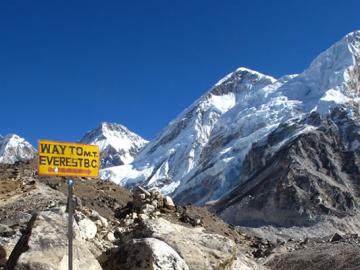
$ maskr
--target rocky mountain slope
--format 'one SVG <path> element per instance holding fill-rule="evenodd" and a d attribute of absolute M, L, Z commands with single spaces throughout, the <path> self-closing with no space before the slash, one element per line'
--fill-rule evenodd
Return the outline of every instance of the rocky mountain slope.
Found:
<path fill-rule="evenodd" d="M 0 163 L 12 164 L 19 161 L 24 161 L 29 160 L 34 158 L 36 154 L 36 151 L 33 146 L 22 138 L 15 134 L 10 134 L 4 137 L 0 136 Z"/>
<path fill-rule="evenodd" d="M 74 189 L 76 206 L 74 232 L 74 269 L 200 269 L 264 269 L 255 260 L 251 252 L 264 249 L 263 247 L 250 247 L 251 243 L 259 243 L 259 239 L 248 237 L 223 222 L 205 209 L 193 207 L 180 207 L 175 205 L 170 197 L 164 196 L 156 189 L 146 190 L 140 187 L 132 194 L 128 191 L 109 182 L 77 178 Z M 0 269 L 67 269 L 67 239 L 66 186 L 65 179 L 58 177 L 38 177 L 34 174 L 35 162 L 0 166 Z M 239 251 L 248 251 L 247 256 Z"/>
<path fill-rule="evenodd" d="M 144 148 L 131 164 L 102 170 L 102 177 L 128 187 L 140 184 L 150 187 L 155 186 L 161 188 L 162 192 L 175 196 L 176 201 L 182 203 L 194 203 L 201 205 L 220 199 L 225 195 L 250 180 L 247 165 L 253 147 L 270 139 L 272 132 L 281 132 L 284 124 L 291 123 L 297 125 L 296 132 L 285 131 L 281 141 L 267 150 L 274 157 L 283 144 L 287 144 L 293 141 L 294 137 L 298 137 L 318 127 L 306 122 L 312 112 L 317 113 L 321 119 L 327 119 L 334 108 L 342 108 L 351 120 L 356 121 L 358 114 L 360 80 L 360 32 L 352 32 L 317 57 L 302 74 L 290 75 L 278 79 L 244 68 L 240 68 L 219 81 L 213 88 L 171 122 L 159 135 Z M 358 146 L 355 141 L 351 151 L 357 150 Z"/>
<path fill-rule="evenodd" d="M 345 109 L 335 109 L 325 118 L 321 118 L 320 114 L 313 112 L 301 122 L 290 121 L 283 124 L 269 135 L 266 140 L 253 144 L 251 149 L 244 162 L 243 169 L 243 179 L 239 180 L 238 185 L 213 206 L 214 210 L 230 223 L 253 227 L 269 224 L 276 226 L 288 227 L 293 226 L 309 226 L 315 224 L 322 216 L 333 216 L 341 218 L 358 214 L 360 198 L 360 177 L 360 150 L 359 146 L 360 132 L 360 126 L 358 122 L 350 118 Z"/>
<path fill-rule="evenodd" d="M 131 163 L 140 150 L 147 144 L 147 141 L 142 138 L 138 135 L 130 131 L 122 125 L 114 123 L 108 123 L 104 122 L 98 127 L 86 133 L 80 142 L 86 144 L 94 144 L 100 146 L 101 156 L 101 167 L 104 168 L 126 164 Z"/>
<path fill-rule="evenodd" d="M 212 269 L 216 270 L 317 269 L 356 269 L 360 260 L 359 253 L 359 237 L 355 234 L 342 235 L 336 234 L 321 238 L 277 238 L 273 240 L 247 233 L 227 224 L 203 208 L 192 206 L 179 206 L 173 203 L 171 198 L 160 193 L 158 189 L 147 190 L 137 186 L 132 193 L 112 183 L 98 180 L 77 179 L 74 190 L 76 202 L 74 228 L 74 269 L 99 269 L 184 270 L 188 269 L 205 270 Z M 0 165 L 0 269 L 8 270 L 67 269 L 67 234 L 66 187 L 65 178 L 56 177 L 38 177 L 35 173 L 35 161 L 10 165 Z"/>

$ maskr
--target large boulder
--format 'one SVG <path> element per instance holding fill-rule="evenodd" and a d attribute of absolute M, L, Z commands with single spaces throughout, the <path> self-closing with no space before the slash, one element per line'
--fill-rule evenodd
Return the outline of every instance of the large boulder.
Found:
<path fill-rule="evenodd" d="M 54 208 L 48 211 L 44 211 L 31 219 L 27 228 L 10 256 L 7 267 L 10 269 L 25 270 L 39 269 L 44 270 L 63 270 L 67 269 L 68 251 L 68 242 L 67 233 L 68 215 L 61 209 Z M 79 270 L 98 270 L 102 269 L 100 265 L 93 255 L 88 250 L 84 241 L 80 236 L 79 228 L 75 222 L 74 225 L 73 256 L 73 268 Z"/>
<path fill-rule="evenodd" d="M 179 255 L 175 250 L 166 243 L 160 240 L 153 238 L 144 238 L 142 239 L 134 239 L 128 243 L 125 247 L 124 254 L 124 262 L 119 269 L 138 270 L 162 270 L 166 269 L 177 270 L 188 270 L 189 268 L 183 259 Z"/>
<path fill-rule="evenodd" d="M 143 226 L 140 233 L 145 237 L 155 238 L 167 243 L 169 245 L 181 256 L 189 267 L 189 269 L 197 270 L 226 269 L 231 269 L 237 254 L 236 244 L 228 238 L 217 234 L 212 234 L 204 232 L 204 228 L 200 227 L 190 228 L 177 224 L 172 223 L 162 218 L 158 218 L 156 219 L 150 219 L 143 221 Z"/>

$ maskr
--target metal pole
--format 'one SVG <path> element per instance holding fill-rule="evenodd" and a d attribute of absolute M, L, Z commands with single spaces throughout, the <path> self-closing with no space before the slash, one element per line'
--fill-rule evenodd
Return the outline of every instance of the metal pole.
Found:
<path fill-rule="evenodd" d="M 68 270 L 73 270 L 73 190 L 74 182 L 72 179 L 68 179 L 67 183 L 68 185 Z"/>

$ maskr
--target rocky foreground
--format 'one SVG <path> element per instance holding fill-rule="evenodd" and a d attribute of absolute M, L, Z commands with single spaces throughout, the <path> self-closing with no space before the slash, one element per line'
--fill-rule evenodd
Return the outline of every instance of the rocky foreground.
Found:
<path fill-rule="evenodd" d="M 265 236 L 259 237 L 252 233 L 247 233 L 225 223 L 205 209 L 192 206 L 177 206 L 170 197 L 162 195 L 157 188 L 148 190 L 138 187 L 132 193 L 111 183 L 85 179 L 76 180 L 74 193 L 76 206 L 74 228 L 74 269 L 198 269 L 360 269 L 360 249 L 358 235 L 336 235 L 320 238 L 304 238 L 299 240 L 274 238 Z M 63 178 L 36 177 L 33 162 L 10 165 L 0 165 L 0 269 L 67 269 L 67 224 L 66 201 L 66 184 Z"/>

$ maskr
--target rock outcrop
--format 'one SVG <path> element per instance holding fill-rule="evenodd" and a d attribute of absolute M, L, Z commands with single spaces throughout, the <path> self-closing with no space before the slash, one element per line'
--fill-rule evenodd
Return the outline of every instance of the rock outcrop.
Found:
<path fill-rule="evenodd" d="M 159 190 L 155 188 L 148 190 L 138 187 L 134 192 L 134 198 L 133 202 L 119 212 L 120 223 L 116 230 L 116 235 L 118 238 L 118 245 L 119 249 L 108 261 L 107 269 L 192 269 L 196 270 L 225 269 L 234 269 L 238 255 L 238 248 L 236 243 L 231 239 L 223 235 L 207 232 L 203 226 L 201 217 L 196 218 L 188 216 L 183 212 L 181 207 L 177 207 L 172 201 L 172 199 L 161 194 Z M 172 263 L 175 268 L 158 268 L 154 267 L 155 260 L 160 262 L 164 265 Z M 141 260 L 139 253 L 144 254 L 145 260 Z M 157 248 L 163 247 L 161 253 Z M 137 251 L 131 250 L 133 246 Z"/>
<path fill-rule="evenodd" d="M 164 269 L 183 270 L 188 270 L 189 268 L 185 262 L 173 248 L 166 243 L 162 241 L 155 238 L 143 238 L 139 239 L 134 239 L 125 246 L 123 251 L 124 255 L 125 261 L 119 269 L 140 270 L 160 270 Z"/>
<path fill-rule="evenodd" d="M 67 253 L 67 214 L 63 211 L 66 206 L 66 181 L 62 178 L 40 178 L 36 176 L 33 163 L 28 162 L 11 165 L 0 165 L 0 269 L 7 264 L 12 267 L 6 269 L 23 269 L 24 265 L 30 269 L 56 269 L 66 261 L 64 257 Z M 131 197 L 130 192 L 111 184 L 97 181 L 81 180 L 76 180 L 74 193 L 79 196 L 74 198 L 76 207 L 74 223 L 76 249 L 76 256 L 86 256 L 74 262 L 74 269 L 88 268 L 99 269 L 103 254 L 115 246 L 104 237 L 114 229 L 107 219 L 99 214 L 95 209 L 108 216 L 113 215 L 114 207 L 119 207 Z M 45 253 L 45 257 L 37 256 L 41 253 Z M 86 263 L 89 258 L 90 264 Z"/>
<path fill-rule="evenodd" d="M 23 234 L 11 254 L 8 262 L 5 268 L 18 270 L 33 269 L 52 269 L 65 270 L 68 266 L 68 251 L 67 222 L 68 218 L 64 208 L 59 210 L 55 208 L 38 214 L 33 216 L 29 223 L 25 234 Z M 80 236 L 80 230 L 76 223 L 73 228 L 75 237 L 73 241 L 73 265 L 74 269 L 98 270 L 102 269 L 99 263 L 86 247 L 85 243 Z"/>
<path fill-rule="evenodd" d="M 268 139 L 253 145 L 245 160 L 243 168 L 246 172 L 243 177 L 238 179 L 238 183 L 232 191 L 214 205 L 212 209 L 228 222 L 233 224 L 254 227 L 269 225 L 288 227 L 293 226 L 311 226 L 326 218 L 343 218 L 357 215 L 360 199 L 359 193 L 360 159 L 360 124 L 349 118 L 345 110 L 335 109 L 329 117 L 322 119 L 319 114 L 313 113 L 301 123 L 288 122 L 282 125 L 269 135 Z M 308 131 L 301 131 L 305 125 Z M 340 220 L 339 225 L 339 229 L 342 225 Z"/>
<path fill-rule="evenodd" d="M 203 227 L 189 228 L 182 225 L 172 223 L 162 218 L 145 220 L 142 224 L 141 230 L 139 233 L 147 237 L 159 239 L 167 243 L 175 249 L 188 265 L 190 269 L 206 270 L 227 269 L 231 269 L 231 266 L 236 257 L 237 250 L 235 242 L 226 237 L 219 235 L 206 233 Z"/>

